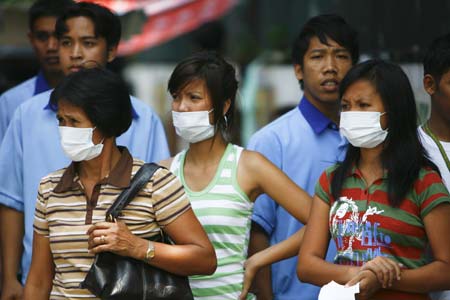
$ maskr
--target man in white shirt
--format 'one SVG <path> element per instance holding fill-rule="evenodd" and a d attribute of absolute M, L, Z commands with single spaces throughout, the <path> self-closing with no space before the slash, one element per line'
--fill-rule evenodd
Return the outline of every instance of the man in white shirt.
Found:
<path fill-rule="evenodd" d="M 450 164 L 449 160 L 450 154 L 450 34 L 438 37 L 434 40 L 429 47 L 425 55 L 423 63 L 424 69 L 424 75 L 423 82 L 424 88 L 431 98 L 431 112 L 430 117 L 418 130 L 422 143 L 428 153 L 429 157 L 438 167 L 446 187 L 450 190 Z M 450 300 L 450 291 L 444 291 L 431 294 L 433 300 Z"/>

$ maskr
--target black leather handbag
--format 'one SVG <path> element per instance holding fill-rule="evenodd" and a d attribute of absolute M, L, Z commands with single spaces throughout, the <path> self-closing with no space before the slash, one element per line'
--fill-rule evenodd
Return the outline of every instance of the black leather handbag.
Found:
<path fill-rule="evenodd" d="M 103 252 L 96 255 L 94 262 L 80 286 L 87 289 L 100 298 L 104 300 L 132 300 L 136 299 L 149 300 L 194 300 L 187 276 L 179 276 L 147 264 L 146 262 L 108 252 Z M 130 187 L 124 190 L 108 210 L 106 214 L 106 220 L 110 222 L 114 222 L 122 210 L 150 180 L 154 173 L 160 166 L 151 162 L 150 164 L 144 164 L 136 174 L 130 183 Z M 166 235 L 162 234 L 162 238 L 154 240 L 157 241 L 170 243 Z"/>

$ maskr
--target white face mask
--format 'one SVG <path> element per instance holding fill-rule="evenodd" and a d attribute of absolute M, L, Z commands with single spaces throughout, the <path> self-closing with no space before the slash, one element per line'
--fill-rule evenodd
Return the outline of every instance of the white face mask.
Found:
<path fill-rule="evenodd" d="M 61 145 L 63 150 L 67 157 L 73 161 L 77 162 L 81 161 L 90 160 L 100 155 L 102 151 L 103 147 L 103 141 L 95 146 L 92 140 L 93 132 L 94 128 L 79 128 L 71 127 L 59 126 L 59 130 L 61 141 Z"/>
<path fill-rule="evenodd" d="M 194 143 L 199 142 L 205 140 L 214 136 L 215 130 L 214 125 L 211 125 L 209 119 L 209 113 L 213 111 L 213 108 L 209 111 L 182 112 L 172 111 L 172 115 L 173 121 L 174 126 L 178 135 L 185 140 L 190 143 Z"/>
<path fill-rule="evenodd" d="M 348 112 L 342 112 L 340 116 L 340 132 L 354 147 L 373 148 L 377 146 L 385 140 L 389 130 L 382 130 L 380 122 L 380 117 L 386 113 L 374 112 L 360 112 L 350 111 Z"/>

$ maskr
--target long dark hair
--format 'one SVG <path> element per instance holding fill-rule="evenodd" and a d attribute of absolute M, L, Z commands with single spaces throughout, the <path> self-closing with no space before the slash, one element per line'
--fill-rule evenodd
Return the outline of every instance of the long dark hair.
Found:
<path fill-rule="evenodd" d="M 400 67 L 394 64 L 380 60 L 370 60 L 353 67 L 344 78 L 340 85 L 340 98 L 353 83 L 362 80 L 369 81 L 374 87 L 381 98 L 388 117 L 388 132 L 381 155 L 382 166 L 388 171 L 388 193 L 389 203 L 394 207 L 398 207 L 401 203 L 417 178 L 421 167 L 428 166 L 436 170 L 436 166 L 426 157 L 426 153 L 419 139 L 417 131 L 417 114 L 414 96 L 410 83 L 406 75 Z M 332 179 L 332 195 L 336 200 L 340 195 L 343 183 L 353 164 L 358 163 L 360 156 L 360 148 L 349 145 L 345 159 L 337 168 Z"/>

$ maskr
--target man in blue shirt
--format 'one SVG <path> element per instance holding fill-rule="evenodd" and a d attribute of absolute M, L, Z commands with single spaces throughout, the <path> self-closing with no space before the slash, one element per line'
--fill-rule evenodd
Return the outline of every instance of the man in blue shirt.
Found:
<path fill-rule="evenodd" d="M 339 115 L 338 92 L 340 82 L 351 67 L 358 59 L 359 53 L 356 33 L 341 17 L 334 15 L 321 15 L 310 19 L 303 27 L 293 46 L 292 55 L 295 73 L 304 94 L 298 106 L 258 131 L 250 139 L 248 148 L 260 152 L 286 173 L 290 178 L 309 193 L 313 195 L 316 182 L 324 169 L 342 159 L 346 149 L 346 141 L 340 136 L 338 128 Z M 255 203 L 249 253 L 259 251 L 270 245 L 282 242 L 304 226 L 266 195 L 262 195 Z M 274 263 L 271 270 L 272 285 L 270 285 L 270 271 L 266 269 L 256 277 L 256 290 L 259 299 L 296 300 L 317 300 L 319 288 L 309 284 L 301 283 L 296 276 L 297 257 Z M 327 258 L 332 259 L 335 253 L 335 247 L 331 245 Z"/>
<path fill-rule="evenodd" d="M 50 0 L 37 0 L 30 8 L 28 14 L 29 31 L 28 37 L 40 66 L 40 70 L 37 75 L 6 91 L 0 97 L 0 142 L 1 142 L 15 110 L 21 103 L 35 95 L 55 87 L 63 75 L 59 65 L 58 46 L 58 42 L 55 35 L 55 25 L 57 17 L 63 12 L 66 7 L 74 3 L 72 0 L 62 0 L 58 1 Z"/>
<path fill-rule="evenodd" d="M 2 206 L 0 220 L 2 229 L 1 236 L 3 257 L 8 259 L 3 266 L 5 291 L 13 289 L 19 296 L 23 290 L 16 278 L 22 247 L 21 242 L 23 237 L 23 252 L 21 264 L 22 276 L 22 283 L 24 283 L 30 267 L 34 211 L 38 185 L 41 178 L 51 172 L 66 166 L 70 163 L 61 149 L 56 116 L 56 108 L 49 104 L 51 90 L 33 97 L 18 107 L 8 128 L 0 148 L 0 202 Z M 80 2 L 72 6 L 56 21 L 56 34 L 59 41 L 59 57 L 62 70 L 66 75 L 89 65 L 104 66 L 115 58 L 118 44 L 120 39 L 121 27 L 119 18 L 107 9 L 96 4 Z M 117 144 L 126 146 L 134 157 L 147 161 L 159 161 L 169 156 L 165 134 L 160 120 L 150 107 L 132 97 L 133 119 L 130 129 L 117 139 Z"/>

